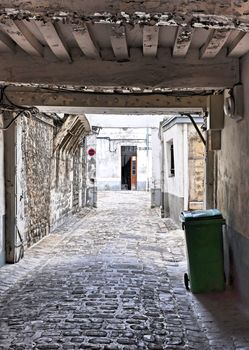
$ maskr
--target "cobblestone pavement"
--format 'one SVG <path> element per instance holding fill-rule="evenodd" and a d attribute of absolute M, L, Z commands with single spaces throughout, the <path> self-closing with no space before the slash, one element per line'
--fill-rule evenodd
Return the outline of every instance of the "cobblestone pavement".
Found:
<path fill-rule="evenodd" d="M 183 274 L 186 270 L 183 233 L 168 219 L 161 220 L 156 211 L 149 208 L 149 194 L 140 192 L 108 192 L 99 194 L 99 208 L 90 212 L 80 214 L 35 246 L 27 251 L 23 260 L 15 265 L 7 265 L 0 270 L 0 349 L 110 349 L 130 350 L 191 349 L 206 350 L 231 349 L 242 350 L 249 349 L 249 318 L 245 311 L 241 309 L 235 295 L 230 291 L 223 293 L 196 296 L 186 291 L 183 285 Z"/>

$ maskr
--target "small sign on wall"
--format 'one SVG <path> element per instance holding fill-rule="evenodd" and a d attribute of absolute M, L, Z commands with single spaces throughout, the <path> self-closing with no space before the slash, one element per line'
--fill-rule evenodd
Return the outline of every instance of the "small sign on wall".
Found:
<path fill-rule="evenodd" d="M 96 154 L 96 150 L 92 148 L 91 147 L 88 151 L 88 155 L 92 157 L 93 156 Z"/>

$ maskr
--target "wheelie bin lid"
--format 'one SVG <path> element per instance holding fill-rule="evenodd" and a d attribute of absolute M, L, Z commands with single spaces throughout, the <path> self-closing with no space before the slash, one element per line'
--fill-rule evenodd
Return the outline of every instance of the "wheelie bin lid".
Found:
<path fill-rule="evenodd" d="M 219 219 L 223 219 L 221 212 L 217 209 L 207 209 L 209 210 L 204 210 L 186 211 L 182 211 L 180 215 L 180 218 L 181 222 L 185 222 L 197 220 Z"/>

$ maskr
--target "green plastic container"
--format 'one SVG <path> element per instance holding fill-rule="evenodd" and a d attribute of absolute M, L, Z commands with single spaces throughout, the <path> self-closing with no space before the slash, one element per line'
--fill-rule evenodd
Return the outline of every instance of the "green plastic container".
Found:
<path fill-rule="evenodd" d="M 185 230 L 185 235 L 187 248 L 188 266 L 188 274 L 185 274 L 184 279 L 186 288 L 188 289 L 188 282 L 190 282 L 190 288 L 193 293 L 202 293 L 216 291 L 223 291 L 225 287 L 224 270 L 223 242 L 222 227 L 225 223 L 225 222 L 220 211 L 216 209 L 209 209 L 211 210 L 197 211 L 185 211 L 180 214 L 180 219 Z"/>

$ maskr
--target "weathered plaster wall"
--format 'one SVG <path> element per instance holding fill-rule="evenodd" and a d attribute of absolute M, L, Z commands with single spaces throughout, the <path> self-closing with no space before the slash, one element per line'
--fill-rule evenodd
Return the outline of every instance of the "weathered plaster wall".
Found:
<path fill-rule="evenodd" d="M 149 144 L 149 149 L 147 150 L 146 138 L 149 138 L 150 143 L 150 128 L 103 128 L 100 132 L 97 139 L 97 182 L 99 190 L 121 190 L 121 146 L 137 146 L 137 190 L 144 190 L 149 189 L 152 172 L 151 149 L 151 144 Z"/>
<path fill-rule="evenodd" d="M 4 140 L 3 138 L 4 136 L 2 131 L 0 131 L 0 266 L 2 266 L 5 262 L 5 198 L 4 187 L 5 189 L 4 180 Z M 3 127 L 3 118 L 1 114 L 0 117 L 0 127 Z"/>
<path fill-rule="evenodd" d="M 226 220 L 227 226 L 227 242 L 226 251 L 230 251 L 230 257 L 232 264 L 232 276 L 238 289 L 244 298 L 249 302 L 249 297 L 248 293 L 249 287 L 249 282 L 248 278 L 249 272 L 249 227 L 248 223 L 249 211 L 249 158 L 248 154 L 249 146 L 249 102 L 248 98 L 249 88 L 249 57 L 248 55 L 241 61 L 241 75 L 244 88 L 244 120 L 237 122 L 231 119 L 225 118 L 225 125 L 221 137 L 221 151 L 218 151 L 218 160 L 217 203 L 218 207 L 222 212 Z"/>

